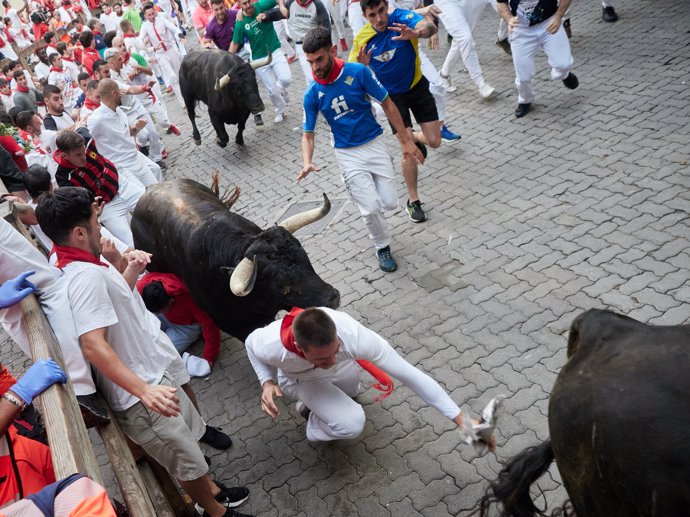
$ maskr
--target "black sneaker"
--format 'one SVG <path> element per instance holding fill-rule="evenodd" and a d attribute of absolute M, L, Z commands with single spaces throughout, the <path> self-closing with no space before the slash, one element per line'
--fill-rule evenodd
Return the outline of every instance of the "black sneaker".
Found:
<path fill-rule="evenodd" d="M 571 72 L 566 78 L 562 81 L 566 88 L 573 90 L 577 88 L 579 86 L 579 82 L 577 76 Z"/>
<path fill-rule="evenodd" d="M 504 38 L 506 39 L 497 39 L 496 41 L 496 45 L 502 49 L 506 54 L 511 55 L 512 55 L 512 50 L 508 38 Z"/>
<path fill-rule="evenodd" d="M 207 425 L 204 435 L 201 437 L 200 441 L 218 450 L 225 450 L 231 447 L 232 441 L 230 437 L 218 428 Z"/>
<path fill-rule="evenodd" d="M 607 6 L 603 7 L 602 14 L 602 18 L 604 22 L 611 23 L 618 21 L 618 16 L 613 6 Z"/>
<path fill-rule="evenodd" d="M 218 502 L 227 508 L 233 508 L 239 506 L 247 500 L 249 496 L 249 490 L 243 487 L 227 487 L 220 483 L 216 483 L 220 488 L 220 492 L 214 497 Z"/>
<path fill-rule="evenodd" d="M 421 207 L 421 203 L 418 199 L 410 204 L 409 199 L 406 204 L 406 208 L 409 218 L 412 222 L 417 223 L 424 222 L 426 219 L 425 213 Z"/>
<path fill-rule="evenodd" d="M 530 111 L 531 107 L 531 103 L 519 103 L 516 109 L 515 110 L 515 114 L 516 118 L 521 118 L 523 117 Z"/>
<path fill-rule="evenodd" d="M 254 115 L 255 126 L 263 126 L 264 124 L 262 117 L 260 113 L 258 113 Z"/>
<path fill-rule="evenodd" d="M 392 255 L 390 250 L 390 246 L 377 250 L 377 256 L 379 263 L 379 268 L 385 272 L 393 272 L 397 270 L 397 264 Z"/>
<path fill-rule="evenodd" d="M 236 511 L 229 507 L 224 515 L 224 517 L 255 517 L 253 516 L 248 514 L 244 514 Z M 211 515 L 204 511 L 203 513 L 203 517 L 211 517 L 209 516 Z"/>

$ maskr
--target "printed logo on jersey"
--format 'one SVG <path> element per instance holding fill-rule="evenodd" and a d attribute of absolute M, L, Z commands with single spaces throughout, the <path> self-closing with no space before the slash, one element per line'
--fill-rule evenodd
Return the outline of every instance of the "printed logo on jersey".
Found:
<path fill-rule="evenodd" d="M 335 111 L 334 121 L 339 119 L 349 113 L 354 111 L 350 109 L 345 100 L 344 95 L 340 95 L 333 98 L 331 102 L 331 109 Z"/>
<path fill-rule="evenodd" d="M 318 94 L 318 98 L 320 99 L 326 94 L 322 91 L 319 91 Z"/>
<path fill-rule="evenodd" d="M 392 49 L 390 50 L 382 53 L 376 56 L 372 56 L 378 61 L 384 63 L 390 61 L 394 56 L 396 49 Z"/>
<path fill-rule="evenodd" d="M 350 76 L 348 76 L 345 78 L 345 82 L 348 86 L 352 85 L 353 81 L 354 81 L 354 77 Z"/>
<path fill-rule="evenodd" d="M 405 16 L 405 19 L 410 19 L 414 17 L 414 14 L 412 13 L 410 13 Z"/>

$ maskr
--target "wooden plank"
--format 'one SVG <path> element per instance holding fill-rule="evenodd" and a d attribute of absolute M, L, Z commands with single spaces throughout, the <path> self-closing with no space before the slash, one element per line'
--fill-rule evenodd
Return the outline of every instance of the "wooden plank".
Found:
<path fill-rule="evenodd" d="M 147 460 L 138 461 L 139 470 L 141 474 L 150 499 L 156 510 L 156 517 L 178 517 L 174 512 L 158 482 L 156 476 Z"/>
<path fill-rule="evenodd" d="M 144 481 L 126 441 L 125 437 L 112 413 L 110 424 L 98 427 L 98 431 L 102 439 L 118 484 L 128 510 L 131 517 L 148 517 L 155 516 L 156 512 L 150 499 Z"/>
<path fill-rule="evenodd" d="M 178 484 L 169 474 L 167 470 L 150 457 L 146 457 L 151 469 L 155 475 L 161 489 L 174 512 L 175 517 L 198 517 L 194 503 L 188 495 L 182 492 Z"/>

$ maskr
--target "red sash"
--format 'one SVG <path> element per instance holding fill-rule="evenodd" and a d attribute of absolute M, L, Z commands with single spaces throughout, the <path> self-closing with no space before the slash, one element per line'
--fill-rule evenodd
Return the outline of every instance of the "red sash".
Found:
<path fill-rule="evenodd" d="M 379 382 L 372 386 L 383 393 L 373 400 L 376 402 L 383 399 L 391 394 L 394 388 L 394 381 L 382 370 L 369 361 L 363 360 L 356 360 L 358 364 Z M 294 307 L 282 320 L 280 332 L 281 342 L 286 349 L 304 358 L 303 352 L 297 348 L 292 331 L 292 324 L 296 316 L 305 309 Z"/>
<path fill-rule="evenodd" d="M 153 29 L 156 36 L 159 40 L 163 50 L 164 51 L 168 50 L 167 49 L 167 48 L 159 34 L 155 26 L 155 23 L 152 23 Z"/>
<path fill-rule="evenodd" d="M 53 244 L 53 250 L 57 256 L 56 266 L 61 269 L 62 269 L 72 262 L 86 262 L 106 267 L 109 267 L 108 264 L 101 261 L 90 252 L 69 246 L 60 246 Z"/>

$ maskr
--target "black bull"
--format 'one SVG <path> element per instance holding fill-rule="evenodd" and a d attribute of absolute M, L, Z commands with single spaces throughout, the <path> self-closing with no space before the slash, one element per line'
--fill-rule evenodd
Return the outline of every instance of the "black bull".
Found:
<path fill-rule="evenodd" d="M 263 230 L 240 215 L 230 212 L 212 190 L 190 179 L 177 179 L 151 186 L 139 201 L 133 215 L 132 224 L 135 246 L 153 254 L 149 270 L 174 273 L 185 282 L 198 305 L 226 332 L 242 340 L 252 331 L 273 321 L 278 311 L 296 306 L 326 306 L 337 308 L 339 304 L 339 292 L 316 275 L 306 253 L 292 233 L 298 228 L 316 220 L 329 211 L 330 204 L 324 194 L 324 207 L 291 217 L 276 226 Z"/>
<path fill-rule="evenodd" d="M 550 440 L 522 452 L 506 465 L 481 501 L 480 516 L 488 517 L 492 503 L 500 502 L 503 517 L 530 517 L 544 514 L 536 508 L 530 496 L 530 485 L 546 471 L 554 458 L 571 502 L 552 515 L 576 515 L 580 517 L 687 517 L 690 513 L 690 326 L 651 326 L 608 311 L 590 310 L 577 317 L 571 326 L 568 344 L 568 360 L 558 376 L 549 400 L 549 422 Z"/>
<path fill-rule="evenodd" d="M 265 61 L 248 64 L 234 54 L 219 50 L 192 51 L 184 57 L 179 73 L 180 88 L 193 129 L 193 140 L 199 146 L 201 139 L 195 120 L 195 109 L 197 100 L 207 104 L 210 119 L 217 136 L 216 142 L 223 148 L 230 141 L 224 124 L 237 124 L 238 128 L 235 141 L 239 146 L 244 147 L 243 132 L 250 113 L 260 113 L 265 109 L 259 94 L 254 69 L 266 63 Z"/>

